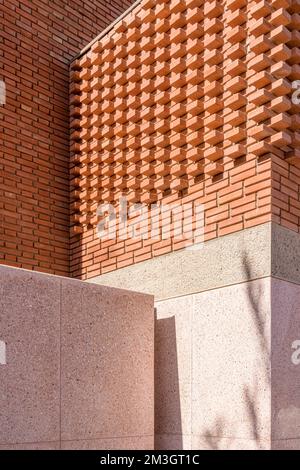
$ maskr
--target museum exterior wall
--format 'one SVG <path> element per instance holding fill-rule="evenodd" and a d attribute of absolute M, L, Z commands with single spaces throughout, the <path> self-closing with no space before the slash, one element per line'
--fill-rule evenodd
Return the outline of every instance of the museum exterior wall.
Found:
<path fill-rule="evenodd" d="M 152 296 L 84 283 L 80 281 L 1 266 L 0 271 L 0 342 L 5 345 L 5 353 L 1 353 L 0 374 L 0 449 L 73 449 L 108 449 L 118 448 L 131 449 L 152 449 L 154 438 L 154 313 Z"/>

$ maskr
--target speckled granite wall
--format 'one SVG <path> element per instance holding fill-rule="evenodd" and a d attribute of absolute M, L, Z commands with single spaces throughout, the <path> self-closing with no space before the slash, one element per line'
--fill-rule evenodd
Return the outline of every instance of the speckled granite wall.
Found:
<path fill-rule="evenodd" d="M 294 283 L 276 279 L 273 279 L 271 288 L 272 296 L 272 340 L 271 351 L 272 373 L 272 449 L 300 450 L 300 444 L 300 334 L 300 285 Z"/>
<path fill-rule="evenodd" d="M 270 277 L 262 280 L 248 282 L 186 296 L 165 300 L 157 303 L 156 351 L 156 363 L 161 364 L 156 376 L 156 448 L 165 449 L 270 449 L 270 437 L 271 427 L 270 416 L 271 402 L 269 352 L 271 311 L 270 306 Z M 169 325 L 173 321 L 173 329 L 169 332 Z"/>
<path fill-rule="evenodd" d="M 0 339 L 2 346 L 0 369 L 0 449 L 149 449 L 153 448 L 154 434 L 154 322 L 153 296 L 146 295 L 23 270 L 0 266 Z"/>
<path fill-rule="evenodd" d="M 134 288 L 155 295 L 157 312 L 155 341 L 156 447 L 162 449 L 243 449 L 300 448 L 300 404 L 299 400 L 300 376 L 300 235 L 273 222 L 206 242 L 200 251 L 178 251 L 94 278 L 93 282 L 130 289 Z"/>
<path fill-rule="evenodd" d="M 252 450 L 267 449 L 300 449 L 300 285 L 270 277 L 195 294 L 166 300 L 157 303 L 156 353 L 156 449 L 248 449 Z"/>

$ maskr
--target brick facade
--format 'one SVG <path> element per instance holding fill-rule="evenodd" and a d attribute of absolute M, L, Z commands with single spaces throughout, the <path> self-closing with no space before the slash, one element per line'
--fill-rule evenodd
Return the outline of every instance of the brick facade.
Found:
<path fill-rule="evenodd" d="M 205 1 L 201 0 L 170 1 L 144 0 L 132 12 L 119 22 L 72 65 L 71 110 L 71 157 L 72 191 L 71 274 L 85 279 L 181 248 L 182 244 L 173 240 L 110 240 L 100 242 L 96 232 L 96 207 L 101 202 L 116 202 L 122 193 L 132 202 L 202 202 L 205 210 L 205 240 L 215 238 L 272 220 L 299 232 L 300 217 L 299 180 L 299 107 L 291 103 L 292 82 L 300 78 L 299 65 L 300 60 L 299 3 L 291 0 L 248 1 L 244 0 Z"/>
<path fill-rule="evenodd" d="M 85 279 L 182 248 L 183 244 L 172 237 L 166 240 L 109 240 L 101 243 L 96 232 L 98 203 L 108 202 L 116 204 L 120 195 L 125 194 L 130 202 L 169 204 L 178 201 L 182 204 L 193 201 L 203 203 L 205 212 L 205 239 L 209 240 L 272 220 L 299 233 L 300 220 L 299 107 L 292 103 L 293 81 L 300 79 L 299 4 L 293 0 L 224 0 L 220 1 L 186 0 L 182 2 L 159 0 L 144 0 L 75 60 L 77 54 L 133 2 L 129 0 L 108 2 L 104 0 L 48 2 L 44 0 L 0 1 L 1 34 L 0 63 L 0 80 L 6 81 L 7 103 L 0 106 L 1 154 L 0 169 L 0 263 Z M 71 165 L 69 143 L 69 108 L 71 113 Z M 71 189 L 71 238 L 69 233 Z M 70 62 L 71 66 L 71 84 L 69 92 Z"/>
<path fill-rule="evenodd" d="M 131 4 L 130 0 L 91 0 L 87 1 L 79 0 L 20 0 L 0 0 L 0 79 L 5 81 L 7 93 L 6 105 L 0 107 L 0 263 L 30 269 L 65 275 L 69 274 L 69 132 L 68 94 L 69 90 L 69 63 L 82 48 L 105 28 Z"/>

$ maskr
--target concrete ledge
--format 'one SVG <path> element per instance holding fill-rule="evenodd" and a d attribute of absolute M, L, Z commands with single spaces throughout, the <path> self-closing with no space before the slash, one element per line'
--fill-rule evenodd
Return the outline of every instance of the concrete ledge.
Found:
<path fill-rule="evenodd" d="M 300 284 L 300 234 L 284 227 L 273 223 L 272 226 L 271 262 L 272 268 L 272 276 L 281 279 Z"/>
<path fill-rule="evenodd" d="M 93 278 L 88 281 L 94 283 L 131 290 L 136 290 L 154 295 L 156 300 L 161 300 L 200 292 L 216 288 L 270 276 L 271 272 L 271 224 L 267 223 L 206 242 L 200 250 L 195 251 L 181 250 L 133 265 Z"/>

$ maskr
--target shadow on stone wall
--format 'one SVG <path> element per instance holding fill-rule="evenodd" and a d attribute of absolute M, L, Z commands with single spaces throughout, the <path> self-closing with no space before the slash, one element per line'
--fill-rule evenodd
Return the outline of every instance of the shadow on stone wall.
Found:
<path fill-rule="evenodd" d="M 174 449 L 183 449 L 182 436 L 180 397 L 178 366 L 178 359 L 176 341 L 176 336 L 175 317 L 160 319 L 156 317 L 155 328 L 155 377 L 154 381 L 155 385 L 155 449 L 164 449 L 172 447 Z"/>
<path fill-rule="evenodd" d="M 251 312 L 257 344 L 260 352 L 262 362 L 259 366 L 259 373 L 253 376 L 253 382 L 242 385 L 241 396 L 245 409 L 243 420 L 247 415 L 249 433 L 249 437 L 244 440 L 252 440 L 256 449 L 261 449 L 266 448 L 266 435 L 262 434 L 263 419 L 261 415 L 261 386 L 263 382 L 269 388 L 271 384 L 270 363 L 270 349 L 269 334 L 268 330 L 265 326 L 269 318 L 265 318 L 261 300 L 263 294 L 261 286 L 254 285 L 253 282 L 247 282 L 247 290 L 248 300 L 251 307 L 250 312 Z M 217 450 L 224 448 L 223 438 L 226 438 L 226 448 L 231 448 L 234 450 L 238 436 L 235 429 L 231 429 L 233 438 L 226 435 L 226 416 L 216 416 L 213 426 L 205 431 L 204 436 L 204 440 L 208 449 Z M 248 281 L 254 280 L 254 276 L 252 272 L 251 261 L 246 254 L 243 254 L 243 262 L 244 272 Z M 241 440 L 240 445 L 242 450 L 243 444 Z M 245 313 L 241 311 L 241 314 Z"/>

